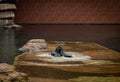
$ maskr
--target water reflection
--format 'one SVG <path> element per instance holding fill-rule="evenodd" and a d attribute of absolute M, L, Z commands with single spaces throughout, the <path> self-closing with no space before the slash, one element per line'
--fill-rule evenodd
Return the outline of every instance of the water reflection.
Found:
<path fill-rule="evenodd" d="M 16 45 L 15 38 L 15 30 L 13 29 L 6 29 L 8 30 L 3 29 L 1 30 L 0 28 L 1 33 L 0 31 L 0 63 L 7 63 L 12 64 L 13 61 L 16 54 L 16 46 L 15 43 Z"/>

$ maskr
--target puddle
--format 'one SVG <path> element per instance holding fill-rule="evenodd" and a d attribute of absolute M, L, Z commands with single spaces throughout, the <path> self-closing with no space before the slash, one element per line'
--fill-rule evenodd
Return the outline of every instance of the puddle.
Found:
<path fill-rule="evenodd" d="M 74 65 L 73 62 L 76 62 L 76 64 L 81 64 L 78 62 L 82 62 L 80 63 L 86 65 L 92 64 L 93 65 L 98 65 L 111 64 L 120 64 L 120 63 L 112 62 L 113 61 L 101 60 L 92 60 L 92 57 L 90 56 L 85 55 L 75 52 L 68 52 L 69 55 L 71 55 L 73 56 L 69 58 L 67 57 L 61 56 L 63 57 L 53 57 L 50 52 L 45 52 L 47 53 L 38 53 L 35 55 L 41 59 L 39 60 L 45 61 L 43 62 L 54 63 L 58 63 L 71 62 L 72 65 Z M 66 63 L 65 63 L 66 65 L 68 64 Z"/>

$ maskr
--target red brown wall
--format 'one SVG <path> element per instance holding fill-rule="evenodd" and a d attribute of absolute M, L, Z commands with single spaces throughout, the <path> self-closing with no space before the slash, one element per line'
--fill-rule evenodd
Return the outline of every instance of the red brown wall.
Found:
<path fill-rule="evenodd" d="M 16 17 L 15 19 L 16 23 L 100 23 L 98 24 L 105 23 L 120 23 L 120 0 L 18 0 L 17 7 L 18 8 L 16 12 Z"/>

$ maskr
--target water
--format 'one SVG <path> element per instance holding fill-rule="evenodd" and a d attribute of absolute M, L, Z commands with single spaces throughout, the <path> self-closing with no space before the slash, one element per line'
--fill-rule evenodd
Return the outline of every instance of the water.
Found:
<path fill-rule="evenodd" d="M 15 55 L 16 57 L 17 51 L 16 41 L 15 38 L 15 34 L 14 30 L 2 30 L 4 29 L 0 30 L 0 62 L 5 63 L 13 64 L 11 63 L 13 62 Z"/>
<path fill-rule="evenodd" d="M 24 44 L 20 43 L 22 41 L 18 41 L 21 40 L 16 37 L 16 32 L 19 30 L 13 29 L 6 29 L 0 28 L 0 63 L 4 63 L 13 64 L 14 58 L 18 55 L 22 53 L 23 52 L 18 51 L 18 48 Z M 22 45 L 19 45 L 20 44 Z"/>
<path fill-rule="evenodd" d="M 15 56 L 16 56 L 23 53 L 17 50 L 24 45 L 28 40 L 38 38 L 42 38 L 47 40 L 48 41 L 60 40 L 65 41 L 94 41 L 99 43 L 106 47 L 111 48 L 115 50 L 120 51 L 119 42 L 120 38 L 119 37 L 119 31 L 120 29 L 118 27 L 120 26 L 116 26 L 104 25 L 87 25 L 89 26 L 81 25 L 30 25 L 32 26 L 28 25 L 27 27 L 27 24 L 24 28 L 18 29 L 4 29 L 0 27 L 0 63 L 7 63 L 12 64 L 14 60 Z M 99 31 L 96 30 L 100 29 L 99 30 Z M 115 27 L 116 27 L 117 28 L 113 28 Z M 93 32 L 96 31 L 98 32 Z M 87 35 L 86 33 L 87 31 Z M 104 36 L 106 37 L 103 37 Z"/>

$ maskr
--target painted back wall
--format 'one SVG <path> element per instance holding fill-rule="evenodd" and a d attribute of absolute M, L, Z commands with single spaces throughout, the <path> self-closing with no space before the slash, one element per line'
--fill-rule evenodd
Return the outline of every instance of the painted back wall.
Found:
<path fill-rule="evenodd" d="M 109 23 L 115 24 L 113 23 L 120 23 L 120 0 L 18 0 L 17 7 L 15 22 L 18 23 L 51 23 L 53 24 L 58 23 L 56 24 L 61 23 L 94 23 L 99 24 L 106 23 L 110 24 Z"/>

